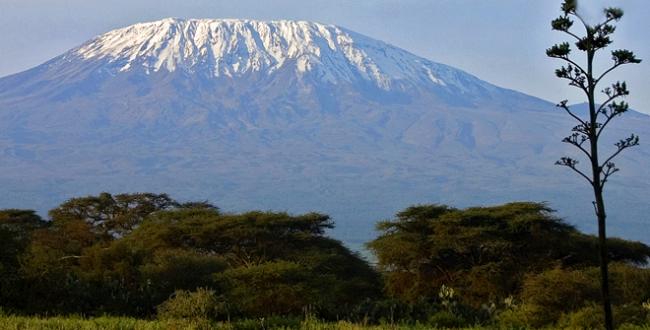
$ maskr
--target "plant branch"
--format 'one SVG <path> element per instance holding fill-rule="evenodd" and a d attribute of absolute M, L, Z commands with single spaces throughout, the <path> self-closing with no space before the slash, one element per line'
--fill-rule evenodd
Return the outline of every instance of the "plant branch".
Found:
<path fill-rule="evenodd" d="M 601 184 L 601 188 L 604 187 L 605 183 L 607 182 L 609 177 L 613 174 L 619 171 L 619 170 L 615 165 L 613 162 L 609 162 L 605 164 L 604 171 L 602 166 L 601 168 L 601 173 L 603 174 L 603 178 Z"/>
<path fill-rule="evenodd" d="M 562 141 L 562 142 L 570 144 L 574 146 L 580 150 L 590 159 L 592 158 L 591 154 L 582 146 L 588 139 L 587 135 L 586 135 L 582 133 L 574 132 L 571 136 L 565 137 Z"/>
<path fill-rule="evenodd" d="M 577 160 L 567 157 L 562 157 L 560 160 L 555 163 L 557 165 L 564 166 L 568 167 L 581 176 L 586 180 L 593 186 L 593 182 L 588 176 L 578 169 L 577 169 L 576 165 L 579 163 Z"/>
<path fill-rule="evenodd" d="M 568 100 L 564 100 L 559 103 L 556 106 L 561 108 L 565 110 L 568 114 L 579 122 L 583 125 L 586 125 L 586 122 L 579 117 L 573 113 L 567 105 Z"/>
<path fill-rule="evenodd" d="M 602 73 L 598 78 L 594 80 L 594 84 L 598 84 L 602 78 L 604 78 L 607 74 L 615 69 L 620 66 L 624 64 L 625 63 L 617 63 Z"/>
<path fill-rule="evenodd" d="M 617 151 L 614 152 L 611 156 L 606 159 L 600 167 L 601 169 L 611 162 L 611 161 L 625 149 L 639 145 L 639 138 L 636 134 L 631 134 L 631 136 L 627 138 L 621 140 L 615 144 L 617 147 Z"/>

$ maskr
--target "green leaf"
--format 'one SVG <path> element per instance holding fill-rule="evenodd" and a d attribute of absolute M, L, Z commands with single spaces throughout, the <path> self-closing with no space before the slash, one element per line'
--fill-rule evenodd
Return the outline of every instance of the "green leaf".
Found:
<path fill-rule="evenodd" d="M 571 51 L 571 50 L 570 46 L 568 42 L 564 42 L 564 43 L 554 45 L 550 48 L 546 50 L 546 52 L 547 56 L 552 57 L 565 57 L 569 55 Z"/>
<path fill-rule="evenodd" d="M 562 16 L 555 19 L 551 22 L 552 28 L 554 30 L 564 31 L 568 31 L 571 26 L 573 25 L 573 21 L 566 16 Z"/>
<path fill-rule="evenodd" d="M 636 57 L 632 51 L 627 50 L 623 49 L 619 49 L 619 50 L 612 51 L 612 59 L 614 60 L 616 65 L 619 65 L 631 63 L 641 63 L 642 60 L 637 58 Z"/>
<path fill-rule="evenodd" d="M 624 14 L 622 9 L 618 8 L 611 7 L 604 9 L 604 11 L 605 14 L 607 19 L 617 20 L 615 21 L 617 21 L 621 19 L 623 15 Z"/>
<path fill-rule="evenodd" d="M 577 6 L 577 1 L 575 0 L 565 0 L 563 4 L 562 5 L 561 9 L 565 14 L 566 15 L 571 14 L 575 14 Z"/>

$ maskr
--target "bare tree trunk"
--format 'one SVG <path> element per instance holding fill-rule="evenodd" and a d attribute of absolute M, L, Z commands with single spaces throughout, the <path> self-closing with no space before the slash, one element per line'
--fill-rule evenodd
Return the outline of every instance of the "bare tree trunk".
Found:
<path fill-rule="evenodd" d="M 591 50 L 587 52 L 588 66 L 588 95 L 590 118 L 589 136 L 591 151 L 592 184 L 595 200 L 595 208 L 598 224 L 598 241 L 600 269 L 602 301 L 605 319 L 605 328 L 608 330 L 613 330 L 613 319 L 609 289 L 608 262 L 606 227 L 606 215 L 603 194 L 603 183 L 601 179 L 601 174 L 602 170 L 600 166 L 598 151 L 598 131 L 597 116 L 595 98 L 595 83 L 593 77 L 593 60 L 595 55 L 595 51 Z"/>
<path fill-rule="evenodd" d="M 596 203 L 599 233 L 599 246 L 600 264 L 601 286 L 601 291 L 605 316 L 606 330 L 613 330 L 613 318 L 609 291 L 608 266 L 608 259 L 606 241 L 606 218 L 603 199 L 602 196 L 602 189 L 596 193 Z"/>

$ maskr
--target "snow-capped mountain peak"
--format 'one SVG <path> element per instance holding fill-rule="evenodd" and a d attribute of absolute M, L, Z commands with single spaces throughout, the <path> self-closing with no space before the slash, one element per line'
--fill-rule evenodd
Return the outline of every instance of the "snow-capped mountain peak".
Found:
<path fill-rule="evenodd" d="M 108 60 L 113 71 L 118 72 L 142 69 L 147 73 L 165 70 L 171 72 L 178 70 L 207 73 L 214 77 L 224 76 L 231 77 L 254 72 L 270 74 L 282 68 L 290 68 L 300 75 L 309 73 L 322 80 L 332 83 L 343 81 L 349 82 L 361 79 L 371 82 L 378 87 L 387 90 L 397 82 L 423 83 L 444 86 L 459 79 L 459 71 L 427 60 L 388 44 L 336 26 L 303 21 L 265 21 L 230 19 L 184 19 L 169 18 L 157 21 L 137 24 L 108 32 L 93 39 L 68 53 L 66 57 L 79 56 L 85 60 Z"/>
<path fill-rule="evenodd" d="M 201 20 L 166 19 L 110 31 L 37 67 L 0 79 L 0 205 L 34 207 L 44 211 L 58 205 L 65 198 L 104 191 L 122 192 L 137 191 L 167 192 L 186 200 L 209 198 L 227 210 L 274 209 L 301 212 L 316 210 L 332 215 L 340 229 L 337 238 L 352 242 L 368 241 L 377 219 L 384 219 L 413 203 L 432 202 L 459 205 L 485 204 L 516 200 L 547 200 L 577 225 L 590 229 L 589 196 L 582 194 L 583 184 L 568 172 L 553 165 L 557 158 L 567 154 L 566 145 L 559 143 L 574 125 L 549 102 L 490 84 L 460 70 L 430 61 L 393 46 L 340 27 L 299 21 Z M 650 193 L 650 149 L 644 144 L 637 151 L 621 156 L 620 167 L 625 169 L 609 189 L 613 203 L 620 206 L 610 214 L 613 233 L 648 242 L 648 225 L 642 221 L 650 211 L 646 196 Z M 633 132 L 650 136 L 650 116 L 638 115 L 622 120 L 609 131 L 614 138 Z"/>

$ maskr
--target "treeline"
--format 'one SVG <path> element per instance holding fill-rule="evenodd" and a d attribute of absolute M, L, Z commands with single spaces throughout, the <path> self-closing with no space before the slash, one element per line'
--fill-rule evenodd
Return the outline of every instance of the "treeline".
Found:
<path fill-rule="evenodd" d="M 569 325 L 588 328 L 597 327 L 600 316 L 596 237 L 581 233 L 554 215 L 546 205 L 537 203 L 513 203 L 492 207 L 457 209 L 440 205 L 417 205 L 398 213 L 395 219 L 378 223 L 379 236 L 367 244 L 376 266 L 325 234 L 334 225 L 328 216 L 316 213 L 299 215 L 271 212 L 224 213 L 208 202 L 179 203 L 166 195 L 148 193 L 112 195 L 104 192 L 98 196 L 75 198 L 50 211 L 46 221 L 30 210 L 0 210 L 0 309 L 6 313 L 29 315 L 115 315 L 148 318 L 204 318 L 222 320 L 278 317 L 288 319 L 309 315 L 325 320 L 379 323 L 420 323 L 434 326 L 499 325 L 511 327 L 532 327 Z M 650 320 L 650 270 L 644 268 L 650 256 L 650 247 L 642 243 L 611 238 L 612 282 L 616 319 L 622 323 L 643 324 Z"/>

